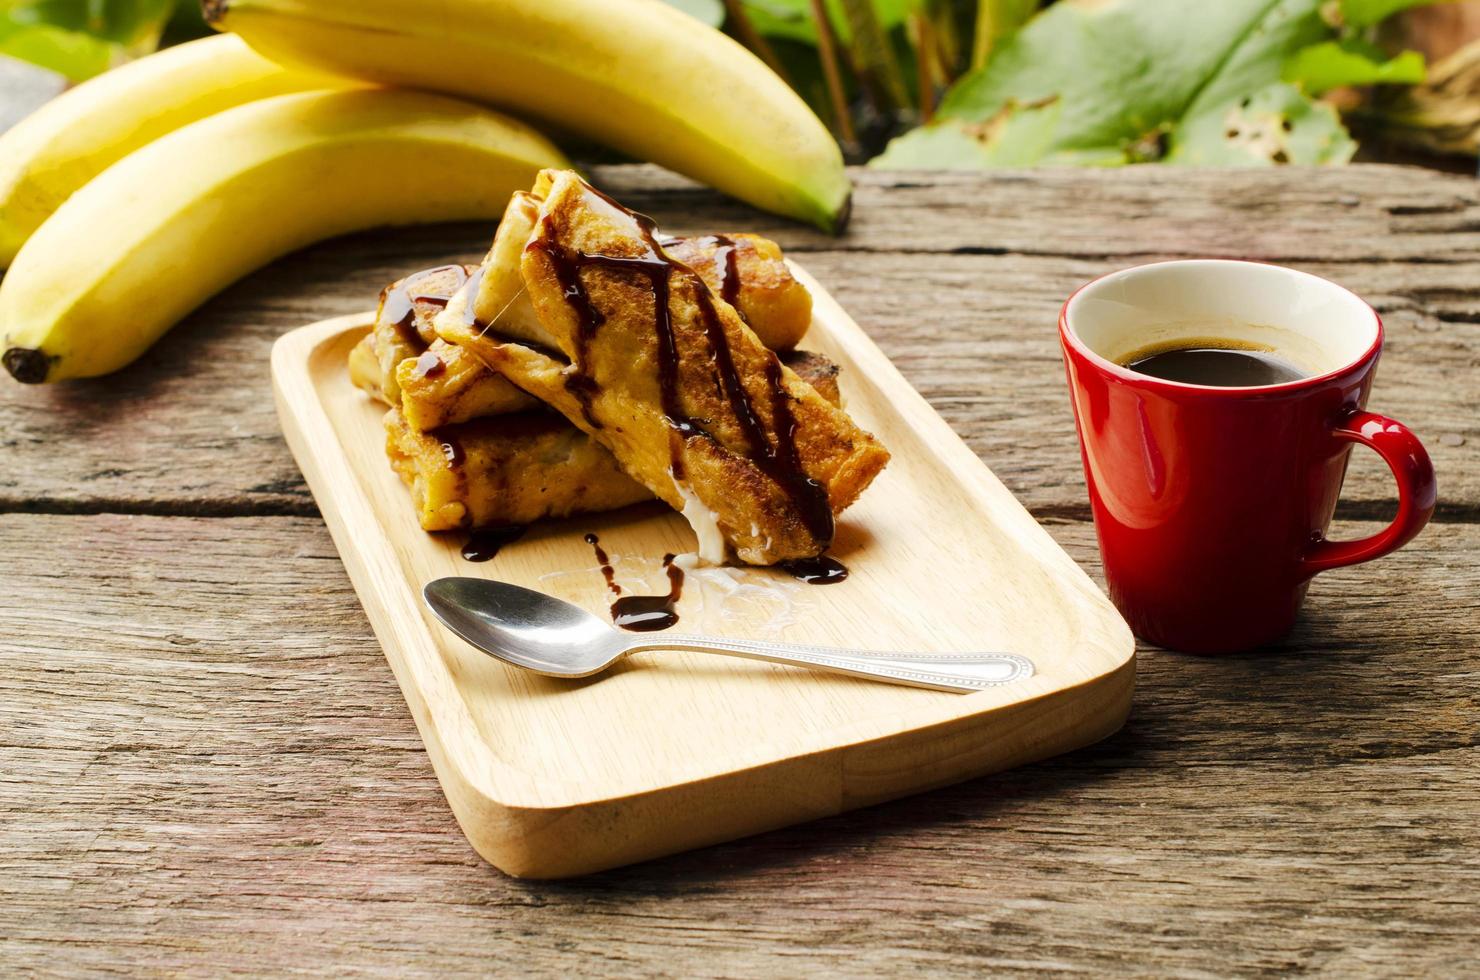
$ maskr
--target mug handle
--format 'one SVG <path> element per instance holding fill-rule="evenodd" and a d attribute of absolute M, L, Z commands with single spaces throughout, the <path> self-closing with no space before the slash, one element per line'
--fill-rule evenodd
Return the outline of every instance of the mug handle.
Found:
<path fill-rule="evenodd" d="M 1301 560 L 1307 577 L 1328 570 L 1369 561 L 1388 554 L 1412 540 L 1428 522 L 1435 508 L 1437 491 L 1435 474 L 1429 456 L 1418 438 L 1403 424 L 1382 415 L 1349 407 L 1334 423 L 1332 433 L 1335 438 L 1368 446 L 1379 454 L 1389 466 L 1397 482 L 1399 497 L 1398 513 L 1393 522 L 1380 532 L 1362 539 L 1347 542 L 1317 541 Z"/>

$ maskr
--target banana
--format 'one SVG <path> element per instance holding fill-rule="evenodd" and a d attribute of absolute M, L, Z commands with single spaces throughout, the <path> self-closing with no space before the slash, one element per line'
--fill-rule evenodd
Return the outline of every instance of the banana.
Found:
<path fill-rule="evenodd" d="M 70 195 L 111 164 L 144 145 L 180 127 L 233 106 L 266 97 L 333 85 L 333 80 L 288 71 L 258 55 L 236 36 L 219 36 L 187 43 L 132 62 L 69 90 L 0 135 L 0 270 L 10 265 L 25 239 Z"/>
<path fill-rule="evenodd" d="M 204 0 L 206 18 L 218 29 L 237 33 L 262 54 L 282 64 L 328 70 L 359 79 L 460 95 L 541 119 L 690 176 L 759 207 L 837 231 L 846 223 L 850 186 L 837 143 L 797 94 L 751 53 L 730 38 L 660 0 L 443 0 L 433 5 L 414 0 L 359 0 L 353 3 L 324 3 L 319 0 Z"/>
<path fill-rule="evenodd" d="M 540 168 L 569 166 L 551 142 L 523 124 L 486 109 L 444 96 L 382 89 L 351 89 L 290 94 L 241 105 L 179 129 L 142 148 L 110 167 L 67 200 L 26 243 L 0 285 L 0 362 L 20 381 L 32 383 L 108 373 L 134 360 L 179 319 L 227 284 L 284 253 L 323 238 L 373 226 L 498 217 L 514 190 L 529 187 Z"/>

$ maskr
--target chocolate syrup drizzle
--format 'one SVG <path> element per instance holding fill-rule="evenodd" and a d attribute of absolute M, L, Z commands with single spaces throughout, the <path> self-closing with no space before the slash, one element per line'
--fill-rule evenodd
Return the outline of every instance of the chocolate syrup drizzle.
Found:
<path fill-rule="evenodd" d="M 614 570 L 607 553 L 600 545 L 598 536 L 592 532 L 583 536 L 585 541 L 593 547 L 595 555 L 606 583 L 607 589 L 615 596 L 620 596 L 622 591 L 615 581 Z"/>
<path fill-rule="evenodd" d="M 689 278 L 704 326 L 711 360 L 745 442 L 747 458 L 775 482 L 788 497 L 804 527 L 818 542 L 829 543 L 835 533 L 833 516 L 825 487 L 804 472 L 796 443 L 797 424 L 778 358 L 767 351 L 766 374 L 775 444 L 767 436 L 736 365 L 729 339 L 709 288 L 693 270 L 667 256 L 655 236 L 656 223 L 650 218 L 626 208 L 589 184 L 586 188 L 637 223 L 648 253 L 638 257 L 609 256 L 569 250 L 555 242 L 550 215 L 545 215 L 542 236 L 527 247 L 547 254 L 566 300 L 579 317 L 572 371 L 567 376 L 567 388 L 581 401 L 584 418 L 594 428 L 600 427 L 590 408 L 599 386 L 586 370 L 590 343 L 606 319 L 592 303 L 579 275 L 582 268 L 595 267 L 627 272 L 646 278 L 654 298 L 661 408 L 680 441 L 696 436 L 712 437 L 680 408 L 679 379 L 681 360 L 670 313 L 670 278 L 675 271 Z M 715 235 L 715 241 L 724 247 L 725 277 L 721 285 L 721 296 L 733 306 L 739 289 L 734 240 Z M 685 477 L 679 443 L 670 448 L 674 479 Z"/>
<path fill-rule="evenodd" d="M 417 303 L 426 303 L 434 306 L 445 307 L 458 290 L 469 281 L 468 268 L 462 265 L 447 265 L 421 271 L 405 278 L 397 285 L 389 286 L 382 290 L 380 317 L 389 317 L 396 326 L 403 328 L 410 327 L 414 321 L 414 308 Z M 459 278 L 448 294 L 417 292 L 412 291 L 418 283 L 439 273 L 453 270 L 458 273 Z"/>
<path fill-rule="evenodd" d="M 736 311 L 742 320 L 746 319 L 738 304 L 739 293 L 741 282 L 738 269 L 737 243 L 731 238 L 724 235 L 713 235 L 701 240 L 702 243 L 716 248 L 715 264 L 723 269 L 719 292 L 721 298 Z"/>
<path fill-rule="evenodd" d="M 566 375 L 565 386 L 581 403 L 583 418 L 593 428 L 603 428 L 592 412 L 592 404 L 600 386 L 586 369 L 591 342 L 606 318 L 593 304 L 580 278 L 580 268 L 595 266 L 632 272 L 646 278 L 655 300 L 655 316 L 661 349 L 665 338 L 670 349 L 673 344 L 668 284 L 669 263 L 661 257 L 661 250 L 654 245 L 648 256 L 632 258 L 576 252 L 566 249 L 555 242 L 550 214 L 543 218 L 542 237 L 530 243 L 528 248 L 544 252 L 549 259 L 565 300 L 577 314 L 578 322 L 573 359 L 575 369 Z M 676 396 L 669 398 L 676 385 L 677 351 L 660 350 L 660 370 L 672 360 L 673 379 L 660 378 L 664 412 L 671 418 L 677 419 Z"/>
<path fill-rule="evenodd" d="M 614 624 L 623 629 L 641 632 L 663 630 L 671 627 L 680 621 L 675 608 L 681 597 L 685 577 L 683 569 L 674 563 L 675 557 L 672 553 L 663 555 L 663 565 L 670 584 L 669 592 L 665 595 L 647 595 L 623 596 L 621 588 L 615 581 L 615 574 L 608 555 L 600 545 L 598 536 L 589 532 L 584 539 L 592 546 L 612 599 L 610 610 Z"/>

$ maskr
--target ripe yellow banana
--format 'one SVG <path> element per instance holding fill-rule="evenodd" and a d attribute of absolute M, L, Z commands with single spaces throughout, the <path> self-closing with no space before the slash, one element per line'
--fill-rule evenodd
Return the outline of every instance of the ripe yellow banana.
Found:
<path fill-rule="evenodd" d="M 0 286 L 0 361 L 19 380 L 32 383 L 108 373 L 134 360 L 175 322 L 227 284 L 284 253 L 323 238 L 373 226 L 498 217 L 513 190 L 529 187 L 540 168 L 569 166 L 559 151 L 542 136 L 521 123 L 469 103 L 429 94 L 379 89 L 351 89 L 288 94 L 235 107 L 164 136 L 113 165 L 67 200 L 25 244 Z"/>
<path fill-rule="evenodd" d="M 262 54 L 285 65 L 312 67 L 370 81 L 457 94 L 536 117 L 593 138 L 640 159 L 652 160 L 765 209 L 839 231 L 846 220 L 850 188 L 837 143 L 797 94 L 742 45 L 660 0 L 448 0 L 428 5 L 416 0 L 357 0 L 353 3 L 324 3 L 319 0 L 204 0 L 206 16 L 216 28 L 237 33 Z"/>
<path fill-rule="evenodd" d="M 240 38 L 219 35 L 177 46 L 128 64 L 66 92 L 0 135 L 0 270 L 10 265 L 22 244 L 65 199 L 108 166 L 142 146 L 189 123 L 245 102 L 335 84 L 329 79 L 287 71 L 252 51 Z"/>

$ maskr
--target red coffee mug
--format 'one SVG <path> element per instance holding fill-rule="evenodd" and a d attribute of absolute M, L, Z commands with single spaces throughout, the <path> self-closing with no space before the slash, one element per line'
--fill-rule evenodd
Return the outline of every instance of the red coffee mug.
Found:
<path fill-rule="evenodd" d="M 1151 264 L 1103 276 L 1076 291 L 1061 309 L 1060 334 L 1098 538 L 1111 598 L 1137 635 L 1162 647 L 1204 653 L 1237 651 L 1275 641 L 1291 627 L 1312 575 L 1380 557 L 1410 541 L 1429 520 L 1436 502 L 1436 482 L 1428 454 L 1404 425 L 1364 409 L 1382 344 L 1382 325 L 1375 311 L 1352 292 L 1315 276 L 1265 263 L 1217 260 L 1192 260 Z M 1151 378 L 1120 365 L 1135 351 L 1210 338 L 1272 350 L 1309 373 L 1297 381 L 1260 387 L 1215 387 Z M 1384 457 L 1398 482 L 1398 516 L 1388 528 L 1360 541 L 1332 542 L 1324 538 L 1341 488 L 1352 442 L 1367 445 Z"/>

